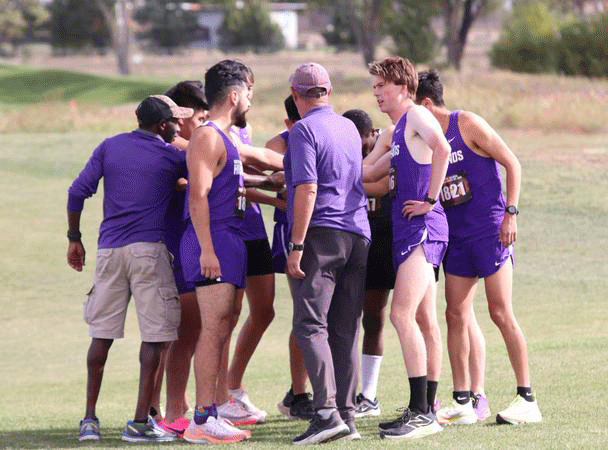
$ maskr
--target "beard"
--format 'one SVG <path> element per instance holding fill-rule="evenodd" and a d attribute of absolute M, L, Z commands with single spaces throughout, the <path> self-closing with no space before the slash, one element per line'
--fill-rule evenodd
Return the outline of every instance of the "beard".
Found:
<path fill-rule="evenodd" d="M 171 128 L 167 128 L 162 134 L 161 136 L 166 143 L 172 143 L 176 135 L 176 134 L 175 130 Z"/>
<path fill-rule="evenodd" d="M 246 128 L 247 125 L 246 114 L 248 110 L 247 110 L 240 113 L 237 113 L 234 120 L 234 125 L 241 129 Z"/>

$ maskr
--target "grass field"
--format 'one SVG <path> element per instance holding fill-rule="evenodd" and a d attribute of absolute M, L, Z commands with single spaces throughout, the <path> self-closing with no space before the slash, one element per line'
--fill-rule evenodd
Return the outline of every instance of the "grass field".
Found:
<path fill-rule="evenodd" d="M 377 435 L 377 418 L 357 421 L 364 440 L 357 443 L 334 443 L 325 448 L 377 448 L 411 446 L 422 448 L 605 448 L 608 437 L 608 327 L 608 270 L 605 257 L 608 241 L 608 129 L 605 111 L 598 115 L 602 101 L 595 99 L 587 117 L 577 115 L 573 121 L 586 126 L 569 129 L 568 101 L 594 91 L 600 100 L 607 90 L 608 82 L 486 73 L 467 80 L 464 75 L 448 73 L 448 103 L 474 109 L 501 126 L 501 133 L 522 161 L 524 173 L 520 210 L 514 293 L 515 309 L 528 340 L 533 384 L 545 419 L 542 424 L 520 427 L 496 426 L 492 421 L 468 427 L 456 427 L 412 444 L 381 441 Z M 70 127 L 61 121 L 51 123 L 42 134 L 27 126 L 27 119 L 40 120 L 34 113 L 41 109 L 43 117 L 53 120 L 52 111 L 70 113 L 64 99 L 30 104 L 23 100 L 14 105 L 1 99 L 2 146 L 0 150 L 0 305 L 0 448 L 64 448 L 85 447 L 76 440 L 77 424 L 84 411 L 85 355 L 89 341 L 80 310 L 93 276 L 96 232 L 101 215 L 101 193 L 86 202 L 82 228 L 89 261 L 83 273 L 76 273 L 65 265 L 65 191 L 97 143 L 112 132 L 133 127 L 133 99 L 107 106 L 83 97 L 78 116 L 81 124 Z M 290 301 L 284 278 L 277 279 L 276 315 L 246 373 L 245 383 L 255 403 L 270 413 L 268 424 L 252 427 L 254 437 L 242 447 L 284 448 L 307 424 L 284 420 L 274 407 L 288 387 L 287 339 L 290 327 Z M 115 343 L 109 357 L 98 409 L 105 439 L 96 448 L 137 447 L 119 441 L 123 425 L 132 415 L 136 399 L 138 335 L 133 311 L 129 312 L 126 338 Z M 487 393 L 494 413 L 511 401 L 515 385 L 501 336 L 488 318 L 482 295 L 478 295 L 477 312 L 487 340 Z M 389 324 L 378 394 L 385 418 L 392 418 L 408 398 L 407 380 L 395 333 Z M 256 71 L 257 85 L 251 118 L 259 143 L 279 128 L 281 113 L 274 108 L 285 92 L 269 68 Z M 336 95 L 336 108 L 361 107 L 371 110 L 379 123 L 382 117 L 374 108 L 363 69 L 336 76 L 334 84 L 350 94 Z M 441 401 L 449 401 L 451 390 L 449 366 L 446 353 L 439 391 Z M 490 93 L 506 108 L 511 95 L 515 121 L 501 122 Z M 523 98 L 530 100 L 545 94 L 551 98 L 553 117 L 532 102 L 526 112 Z M 5 118 L 25 117 L 20 126 L 6 126 Z M 167 82 L 166 73 L 146 81 L 152 84 Z M 441 292 L 438 299 L 440 311 L 446 303 Z M 528 112 L 543 122 L 528 122 Z M 88 119 L 103 110 L 108 116 Z M 272 224 L 266 209 L 267 227 Z"/>

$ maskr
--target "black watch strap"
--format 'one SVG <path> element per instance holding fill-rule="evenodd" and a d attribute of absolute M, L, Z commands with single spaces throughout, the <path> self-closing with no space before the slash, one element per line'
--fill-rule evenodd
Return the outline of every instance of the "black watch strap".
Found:
<path fill-rule="evenodd" d="M 70 242 L 77 242 L 81 241 L 81 238 L 82 236 L 80 231 L 74 231 L 68 230 L 67 233 L 67 237 Z"/>
<path fill-rule="evenodd" d="M 304 249 L 304 244 L 294 244 L 293 242 L 289 242 L 288 246 L 288 250 L 291 252 L 292 251 L 303 251 Z"/>
<path fill-rule="evenodd" d="M 427 193 L 424 200 L 424 201 L 432 205 L 435 205 L 437 201 L 437 199 L 435 199 L 431 198 Z"/>
<path fill-rule="evenodd" d="M 505 210 L 506 210 L 507 213 L 513 215 L 518 215 L 519 213 L 519 212 L 518 208 L 514 205 L 508 205 Z"/>

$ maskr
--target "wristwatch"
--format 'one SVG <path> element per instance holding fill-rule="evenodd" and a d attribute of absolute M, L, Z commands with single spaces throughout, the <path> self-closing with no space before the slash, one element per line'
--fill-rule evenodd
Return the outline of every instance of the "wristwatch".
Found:
<path fill-rule="evenodd" d="M 511 215 L 518 215 L 519 213 L 519 212 L 518 208 L 514 205 L 508 205 L 505 210 L 506 210 L 507 213 Z"/>
<path fill-rule="evenodd" d="M 293 242 L 289 242 L 288 247 L 289 252 L 294 251 L 303 251 L 304 249 L 304 244 L 294 244 Z"/>
<path fill-rule="evenodd" d="M 81 241 L 81 238 L 82 236 L 80 231 L 74 231 L 68 230 L 67 233 L 67 237 L 70 242 L 77 242 Z"/>
<path fill-rule="evenodd" d="M 430 203 L 429 204 L 431 205 L 435 205 L 437 201 L 437 199 L 434 199 L 429 196 L 428 193 L 425 195 L 424 202 Z"/>

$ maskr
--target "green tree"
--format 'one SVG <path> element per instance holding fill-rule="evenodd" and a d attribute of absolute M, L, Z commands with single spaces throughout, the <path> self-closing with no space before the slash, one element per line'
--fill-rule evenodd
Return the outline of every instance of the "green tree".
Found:
<path fill-rule="evenodd" d="M 188 43 L 192 40 L 192 36 L 197 26 L 197 20 L 195 15 L 191 11 L 186 11 L 182 8 L 180 3 L 173 0 L 149 0 L 146 5 L 136 11 L 134 19 L 148 28 L 139 35 L 150 39 L 159 47 L 165 49 L 171 54 L 175 49 Z"/>
<path fill-rule="evenodd" d="M 0 42 L 8 43 L 10 53 L 14 54 L 17 47 L 22 41 L 26 37 L 42 27 L 47 21 L 49 17 L 48 11 L 42 6 L 38 0 L 0 0 Z"/>
<path fill-rule="evenodd" d="M 243 0 L 234 2 L 229 2 L 226 7 L 224 20 L 219 30 L 220 46 L 223 50 L 234 49 L 259 51 L 276 51 L 285 47 L 284 38 L 279 26 L 271 21 L 265 2 L 261 0 Z"/>
<path fill-rule="evenodd" d="M 54 48 L 66 49 L 67 48 L 80 48 L 92 46 L 101 50 L 110 45 L 110 31 L 101 12 L 94 4 L 80 0 L 55 0 L 48 6 L 51 16 L 50 20 L 51 42 Z"/>

